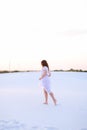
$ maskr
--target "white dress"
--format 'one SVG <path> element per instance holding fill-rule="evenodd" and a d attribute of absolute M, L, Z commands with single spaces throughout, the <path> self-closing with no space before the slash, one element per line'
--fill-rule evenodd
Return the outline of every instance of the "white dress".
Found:
<path fill-rule="evenodd" d="M 48 69 L 48 67 L 44 66 L 42 69 L 41 73 L 42 75 L 45 70 L 47 73 L 45 77 L 41 79 L 41 86 L 45 88 L 44 89 L 49 93 L 51 92 L 50 80 L 49 73 L 50 73 Z"/>

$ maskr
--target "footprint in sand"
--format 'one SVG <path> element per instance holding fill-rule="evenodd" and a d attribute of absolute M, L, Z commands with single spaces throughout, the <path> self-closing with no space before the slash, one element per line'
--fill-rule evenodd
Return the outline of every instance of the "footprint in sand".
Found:
<path fill-rule="evenodd" d="M 44 130 L 58 130 L 58 128 L 52 127 L 45 127 Z"/>
<path fill-rule="evenodd" d="M 58 130 L 58 128 L 52 127 L 42 127 L 34 126 L 29 130 Z"/>
<path fill-rule="evenodd" d="M 87 130 L 87 128 L 83 128 L 80 130 Z"/>
<path fill-rule="evenodd" d="M 9 120 L 11 121 L 4 120 L 0 120 L 0 130 L 25 130 L 25 125 L 20 123 L 21 122 L 19 122 L 15 120 Z"/>

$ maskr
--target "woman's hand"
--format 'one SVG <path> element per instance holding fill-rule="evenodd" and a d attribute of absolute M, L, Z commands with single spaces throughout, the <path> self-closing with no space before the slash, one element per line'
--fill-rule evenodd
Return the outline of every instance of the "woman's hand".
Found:
<path fill-rule="evenodd" d="M 50 77 L 51 76 L 51 72 L 49 70 L 48 76 Z"/>

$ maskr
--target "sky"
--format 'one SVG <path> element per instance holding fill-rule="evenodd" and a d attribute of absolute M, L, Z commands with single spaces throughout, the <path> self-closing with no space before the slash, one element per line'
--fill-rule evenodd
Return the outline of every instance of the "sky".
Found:
<path fill-rule="evenodd" d="M 40 69 L 41 67 L 40 61 L 44 59 L 48 61 L 51 70 L 52 69 L 70 69 L 70 68 L 87 70 L 87 0 L 43 0 L 14 0 L 16 1 L 10 0 L 0 0 L 0 70 L 18 70 L 16 69 L 23 70 L 33 70 Z"/>

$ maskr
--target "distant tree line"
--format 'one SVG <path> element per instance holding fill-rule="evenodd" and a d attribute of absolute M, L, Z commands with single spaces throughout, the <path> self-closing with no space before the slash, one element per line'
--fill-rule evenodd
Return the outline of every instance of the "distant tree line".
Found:
<path fill-rule="evenodd" d="M 10 73 L 21 72 L 17 70 L 11 71 L 5 70 L 1 70 L 0 73 Z"/>
<path fill-rule="evenodd" d="M 68 72 L 87 72 L 87 70 L 78 69 L 74 69 L 72 68 L 68 70 L 61 70 L 63 69 L 59 70 L 53 70 L 55 71 Z"/>

